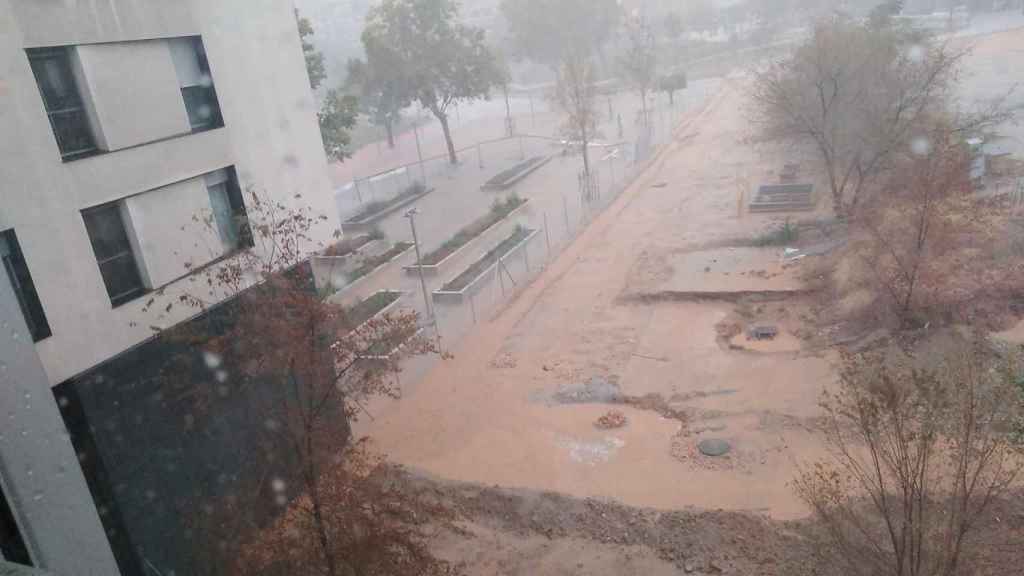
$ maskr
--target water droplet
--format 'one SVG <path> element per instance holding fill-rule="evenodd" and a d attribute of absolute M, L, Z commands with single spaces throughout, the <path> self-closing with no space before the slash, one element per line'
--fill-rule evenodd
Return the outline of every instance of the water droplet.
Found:
<path fill-rule="evenodd" d="M 33 494 L 33 500 L 36 501 L 40 501 L 42 500 L 44 496 L 42 492 L 38 491 Z"/>
<path fill-rule="evenodd" d="M 224 370 L 218 370 L 215 375 L 216 380 L 220 383 L 226 382 L 228 378 L 228 373 Z"/>
<path fill-rule="evenodd" d="M 19 341 L 20 339 L 20 334 L 16 331 L 12 331 L 11 334 L 11 339 L 15 341 Z"/>
<path fill-rule="evenodd" d="M 66 408 L 70 403 L 69 399 L 68 398 L 64 396 L 60 396 L 59 398 L 58 396 L 58 403 L 59 407 L 64 408 Z"/>
<path fill-rule="evenodd" d="M 274 478 L 271 482 L 272 489 L 277 493 L 283 492 L 286 488 L 286 484 L 283 479 L 278 478 Z"/>
<path fill-rule="evenodd" d="M 217 368 L 222 364 L 222 359 L 220 355 L 208 351 L 203 352 L 203 358 L 205 363 L 208 368 L 212 370 Z"/>
<path fill-rule="evenodd" d="M 915 154 L 921 156 L 927 155 L 930 151 L 931 145 L 928 139 L 922 136 L 912 138 L 911 145 L 911 151 Z"/>
<path fill-rule="evenodd" d="M 919 63 L 925 60 L 925 48 L 919 44 L 915 44 L 910 46 L 907 52 L 907 56 L 910 61 L 915 63 Z"/>
<path fill-rule="evenodd" d="M 283 494 L 279 494 L 275 496 L 275 503 L 279 506 L 285 506 L 287 503 L 287 497 Z"/>

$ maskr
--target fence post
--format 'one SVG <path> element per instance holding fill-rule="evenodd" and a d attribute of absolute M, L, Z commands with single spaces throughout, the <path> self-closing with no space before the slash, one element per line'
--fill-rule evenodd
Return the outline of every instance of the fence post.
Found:
<path fill-rule="evenodd" d="M 478 163 L 480 170 L 484 169 L 484 163 L 482 157 L 482 153 L 481 144 L 477 143 L 476 147 L 478 155 Z"/>
<path fill-rule="evenodd" d="M 570 233 L 568 212 L 567 205 L 567 201 L 563 193 L 562 197 L 563 203 L 563 209 L 564 219 L 567 237 L 568 237 Z"/>
<path fill-rule="evenodd" d="M 359 182 L 358 177 L 354 176 L 353 179 L 354 186 L 358 202 L 362 204 L 363 202 L 359 186 Z"/>
<path fill-rule="evenodd" d="M 497 257 L 496 272 L 499 280 L 499 284 L 502 292 L 502 297 L 504 297 L 505 293 L 504 285 L 503 280 L 501 273 L 502 263 L 500 255 Z"/>
<path fill-rule="evenodd" d="M 551 250 L 549 229 L 547 215 L 546 210 L 543 214 L 544 229 L 545 233 L 547 253 L 547 259 L 551 260 L 550 259 L 551 255 Z"/>

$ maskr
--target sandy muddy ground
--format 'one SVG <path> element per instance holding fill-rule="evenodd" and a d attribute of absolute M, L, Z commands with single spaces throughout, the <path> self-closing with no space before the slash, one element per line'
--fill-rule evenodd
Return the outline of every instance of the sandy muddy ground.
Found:
<path fill-rule="evenodd" d="M 687 506 L 762 511 L 783 519 L 806 514 L 788 486 L 796 462 L 819 457 L 820 441 L 806 429 L 816 416 L 819 393 L 833 378 L 830 357 L 799 352 L 792 338 L 782 337 L 779 350 L 736 350 L 719 338 L 719 325 L 735 316 L 734 303 L 707 301 L 640 303 L 625 297 L 648 291 L 785 290 L 799 288 L 793 273 L 780 267 L 780 250 L 727 250 L 720 246 L 761 233 L 779 217 L 738 215 L 739 192 L 747 179 L 765 179 L 783 160 L 741 144 L 746 136 L 741 99 L 735 85 L 728 85 L 704 112 L 678 131 L 677 142 L 534 283 L 493 321 L 483 324 L 453 352 L 456 358 L 440 364 L 420 381 L 410 385 L 401 401 L 376 403 L 359 426 L 391 460 L 444 478 L 562 492 L 570 495 L 610 497 L 630 505 L 669 509 Z M 696 443 L 711 437 L 731 441 L 734 451 L 716 460 L 697 453 Z M 597 430 L 593 423 L 613 405 L 627 415 L 628 425 L 616 430 Z"/>
<path fill-rule="evenodd" d="M 437 531 L 431 545 L 443 557 L 463 562 L 468 574 L 686 574 L 795 575 L 818 573 L 806 536 L 814 530 L 802 520 L 807 512 L 789 487 L 798 465 L 824 456 L 820 438 L 809 430 L 820 414 L 816 404 L 823 389 L 835 381 L 835 352 L 810 346 L 816 336 L 806 319 L 813 308 L 798 295 L 802 263 L 783 264 L 780 248 L 751 249 L 749 240 L 784 222 L 785 216 L 743 214 L 744 197 L 757 183 L 774 181 L 783 162 L 811 162 L 749 145 L 740 80 L 733 79 L 702 113 L 694 112 L 677 131 L 675 142 L 566 252 L 496 317 L 481 325 L 423 378 L 407 384 L 403 400 L 375 402 L 357 428 L 392 460 L 413 469 L 416 488 L 452 503 L 463 516 L 457 531 Z M 1016 563 L 1024 527 L 1024 500 L 1014 498 L 998 505 L 994 520 L 976 536 L 989 545 L 976 574 L 1003 574 Z M 696 443 L 709 438 L 729 440 L 733 451 L 718 459 L 699 454 Z M 762 323 L 779 327 L 779 337 L 770 341 L 748 340 L 745 328 Z M 977 57 L 998 60 L 984 44 L 1020 43 L 1020 31 L 985 38 Z M 593 423 L 611 410 L 621 411 L 628 421 L 623 428 L 600 430 Z M 1024 343 L 1024 322 L 997 337 Z M 819 196 L 818 210 L 794 218 L 817 218 L 825 215 L 827 200 Z"/>

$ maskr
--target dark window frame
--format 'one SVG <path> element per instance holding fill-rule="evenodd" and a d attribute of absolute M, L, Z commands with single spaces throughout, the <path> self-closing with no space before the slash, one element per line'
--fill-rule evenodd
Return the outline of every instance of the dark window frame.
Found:
<path fill-rule="evenodd" d="M 52 332 L 37 292 L 29 269 L 16 235 L 13 229 L 0 231 L 0 240 L 6 243 L 10 252 L 7 256 L 0 257 L 1 262 L 13 289 L 26 324 L 34 342 L 38 342 L 52 336 Z"/>
<path fill-rule="evenodd" d="M 104 153 L 99 147 L 93 127 L 90 122 L 83 95 L 72 66 L 71 53 L 72 47 L 65 46 L 41 48 L 29 48 L 25 50 L 49 122 L 63 163 L 68 162 Z M 52 88 L 41 71 L 42 63 L 48 60 L 55 60 L 66 76 L 64 80 L 71 89 L 69 93 L 75 95 L 71 101 L 61 102 L 59 106 L 50 101 Z M 75 149 L 67 150 L 68 144 L 60 135 L 70 126 L 72 135 L 87 141 L 85 145 Z M 72 118 L 71 124 L 65 124 L 66 120 L 58 120 L 61 118 Z"/>
<path fill-rule="evenodd" d="M 180 89 L 192 132 L 196 133 L 220 128 L 224 126 L 220 105 L 204 44 L 200 36 L 191 36 L 185 38 L 191 45 L 194 54 L 196 58 L 199 71 L 209 79 L 209 86 L 200 85 L 181 86 Z M 199 115 L 193 108 L 204 104 L 210 107 L 210 117 L 203 122 L 193 120 Z"/>
<path fill-rule="evenodd" d="M 144 281 L 138 257 L 131 243 L 122 211 L 122 202 L 116 201 L 82 210 L 82 216 L 98 267 L 113 308 L 118 307 L 141 297 L 151 291 Z M 117 236 L 123 236 L 124 246 L 109 254 L 100 254 L 102 237 L 90 225 L 90 216 L 106 211 L 113 211 L 116 215 L 116 221 L 120 226 Z M 117 288 L 117 281 L 127 280 L 133 285 L 130 289 L 114 292 Z M 119 272 L 129 274 L 129 276 L 112 277 L 111 275 Z M 121 271 L 113 270 L 118 264 L 122 266 Z M 116 237 L 119 244 L 121 239 Z"/>
<path fill-rule="evenodd" d="M 232 211 L 232 216 L 235 222 L 238 239 L 238 244 L 235 250 L 242 250 L 254 248 L 254 241 L 244 199 L 239 182 L 236 170 L 234 166 L 230 166 L 225 168 L 228 174 L 227 191 L 228 200 Z"/>
<path fill-rule="evenodd" d="M 0 560 L 28 567 L 34 567 L 33 560 L 25 539 L 14 513 L 13 505 L 0 486 Z"/>

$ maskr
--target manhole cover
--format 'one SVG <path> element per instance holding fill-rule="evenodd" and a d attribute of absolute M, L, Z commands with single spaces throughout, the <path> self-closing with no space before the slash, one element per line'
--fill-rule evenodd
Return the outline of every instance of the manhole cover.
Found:
<path fill-rule="evenodd" d="M 702 441 L 698 444 L 698 448 L 701 453 L 705 455 L 715 457 L 725 455 L 731 450 L 731 446 L 727 441 L 720 439 L 707 439 Z"/>

